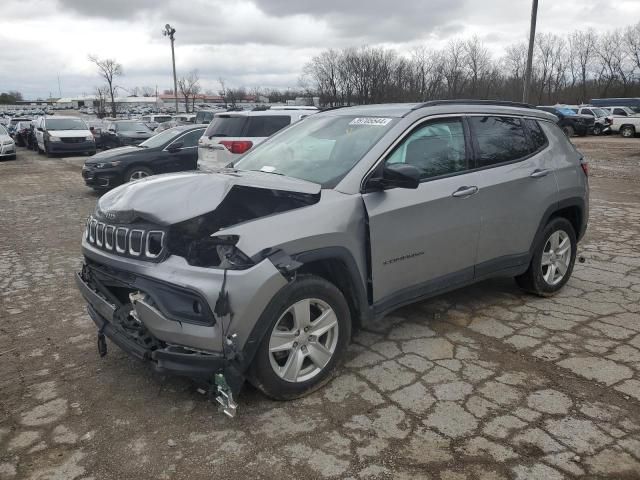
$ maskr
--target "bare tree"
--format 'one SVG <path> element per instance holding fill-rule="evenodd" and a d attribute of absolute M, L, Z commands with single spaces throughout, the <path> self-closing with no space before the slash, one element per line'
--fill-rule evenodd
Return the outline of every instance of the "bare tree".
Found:
<path fill-rule="evenodd" d="M 116 109 L 115 94 L 116 85 L 114 83 L 115 79 L 123 74 L 123 70 L 122 65 L 113 59 L 101 59 L 93 55 L 88 56 L 89 61 L 95 64 L 98 69 L 98 73 L 104 78 L 107 84 L 111 105 L 111 113 L 114 118 L 117 113 Z"/>
<path fill-rule="evenodd" d="M 184 98 L 185 106 L 186 113 L 189 113 L 189 100 L 192 99 L 195 103 L 195 96 L 200 92 L 199 77 L 197 70 L 191 70 L 186 77 L 182 77 L 178 79 L 178 89 L 183 97 Z"/>
<path fill-rule="evenodd" d="M 106 115 L 106 104 L 109 90 L 107 85 L 95 88 L 95 94 L 98 103 L 97 108 L 97 114 L 98 118 L 104 118 Z"/>
<path fill-rule="evenodd" d="M 575 73 L 572 84 L 580 83 L 581 88 L 581 92 L 579 101 L 583 102 L 587 102 L 587 81 L 589 72 L 589 68 L 594 58 L 597 40 L 595 32 L 591 29 L 586 31 L 577 31 L 570 34 L 568 38 L 572 69 L 574 69 L 579 76 L 577 80 Z"/>

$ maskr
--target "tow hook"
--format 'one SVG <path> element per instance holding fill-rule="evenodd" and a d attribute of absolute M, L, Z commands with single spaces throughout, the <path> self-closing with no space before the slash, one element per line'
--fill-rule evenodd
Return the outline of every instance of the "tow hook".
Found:
<path fill-rule="evenodd" d="M 219 405 L 219 409 L 226 415 L 231 418 L 235 418 L 237 411 L 237 403 L 234 401 L 232 392 L 223 374 L 218 372 L 215 376 L 215 382 L 217 395 L 216 400 Z"/>

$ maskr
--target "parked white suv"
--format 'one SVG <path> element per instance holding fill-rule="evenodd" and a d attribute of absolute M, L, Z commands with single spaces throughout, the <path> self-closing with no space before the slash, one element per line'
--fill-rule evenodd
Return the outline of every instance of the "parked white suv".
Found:
<path fill-rule="evenodd" d="M 35 127 L 35 134 L 38 153 L 46 153 L 47 156 L 51 156 L 57 153 L 83 153 L 94 154 L 96 151 L 96 146 L 93 134 L 85 122 L 81 118 L 69 116 L 60 116 L 56 115 L 55 117 L 40 117 L 36 120 Z"/>
<path fill-rule="evenodd" d="M 238 158 L 243 154 L 276 132 L 318 111 L 315 107 L 273 107 L 268 110 L 227 112 L 216 114 L 201 138 L 198 145 L 198 168 L 202 170 L 210 170 L 224 167 Z"/>

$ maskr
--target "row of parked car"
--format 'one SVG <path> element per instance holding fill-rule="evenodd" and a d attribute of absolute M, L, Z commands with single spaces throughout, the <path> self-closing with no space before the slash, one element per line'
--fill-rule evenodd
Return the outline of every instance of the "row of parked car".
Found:
<path fill-rule="evenodd" d="M 625 137 L 633 137 L 640 128 L 640 114 L 626 106 L 612 106 L 600 107 L 592 105 L 555 105 L 553 106 L 538 106 L 539 109 L 555 114 L 559 119 L 558 124 L 567 136 L 579 135 L 584 136 L 590 134 L 599 135 L 607 133 L 619 133 Z"/>

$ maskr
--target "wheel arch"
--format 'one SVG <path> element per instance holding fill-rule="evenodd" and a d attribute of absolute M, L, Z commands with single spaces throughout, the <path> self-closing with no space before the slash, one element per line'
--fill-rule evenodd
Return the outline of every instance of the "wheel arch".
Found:
<path fill-rule="evenodd" d="M 578 242 L 583 237 L 586 230 L 587 221 L 586 214 L 586 204 L 584 199 L 579 197 L 573 197 L 562 200 L 548 208 L 543 216 L 541 220 L 530 248 L 530 254 L 532 254 L 536 246 L 540 240 L 545 226 L 554 218 L 560 217 L 565 218 L 571 223 L 574 228 Z"/>
<path fill-rule="evenodd" d="M 294 256 L 295 259 L 303 264 L 297 272 L 302 273 L 308 273 L 316 275 L 334 284 L 343 294 L 349 306 L 353 325 L 355 327 L 361 326 L 362 320 L 369 317 L 370 310 L 365 286 L 353 255 L 345 247 L 327 247 L 319 249 L 301 253 Z"/>
<path fill-rule="evenodd" d="M 291 256 L 296 262 L 303 264 L 295 270 L 295 274 L 311 274 L 316 275 L 332 283 L 342 292 L 349 307 L 353 329 L 361 325 L 361 321 L 371 317 L 371 310 L 367 300 L 366 292 L 355 259 L 349 250 L 344 247 L 326 247 L 296 254 Z M 244 346 L 240 370 L 245 371 L 252 362 L 272 319 L 265 316 L 263 312 L 257 320 Z"/>

